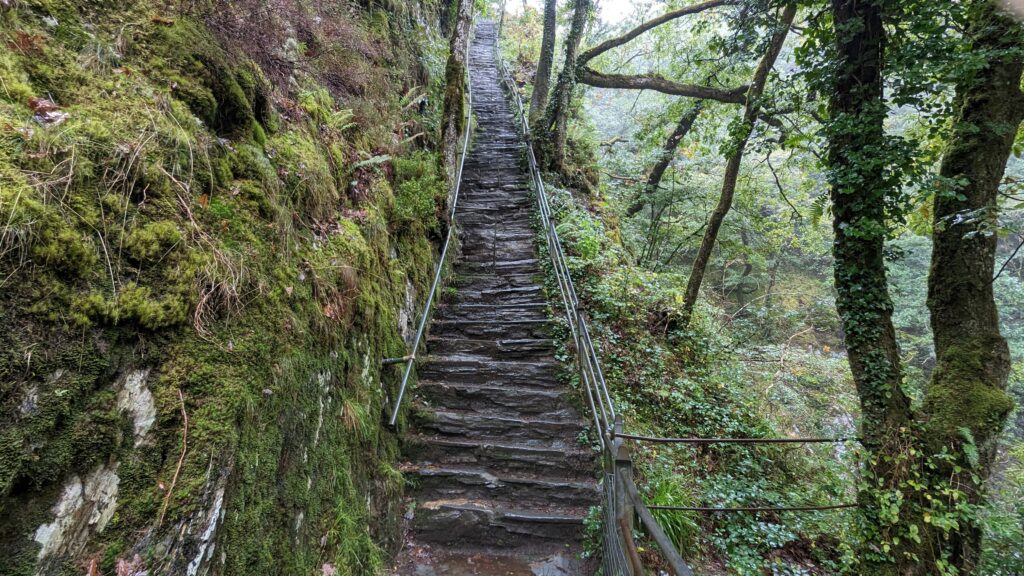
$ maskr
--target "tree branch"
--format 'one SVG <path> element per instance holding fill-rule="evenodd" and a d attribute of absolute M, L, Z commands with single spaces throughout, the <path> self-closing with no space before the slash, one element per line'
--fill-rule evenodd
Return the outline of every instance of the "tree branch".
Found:
<path fill-rule="evenodd" d="M 727 90 L 695 85 L 677 83 L 666 79 L 657 74 L 643 75 L 630 75 L 604 74 L 585 67 L 580 70 L 579 82 L 593 87 L 619 89 L 652 90 L 666 94 L 692 98 L 712 100 L 725 103 L 740 104 L 745 103 L 748 86 L 742 86 Z"/>
<path fill-rule="evenodd" d="M 626 44 L 642 34 L 654 28 L 683 16 L 697 13 L 720 6 L 733 3 L 729 0 L 708 0 L 703 2 L 668 12 L 636 27 L 622 35 L 605 41 L 585 51 L 579 56 L 578 64 L 582 66 L 594 58 L 616 47 Z"/>

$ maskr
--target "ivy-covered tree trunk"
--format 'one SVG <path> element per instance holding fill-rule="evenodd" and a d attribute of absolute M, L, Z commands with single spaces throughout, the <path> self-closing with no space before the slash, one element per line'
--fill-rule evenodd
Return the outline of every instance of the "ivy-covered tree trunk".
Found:
<path fill-rule="evenodd" d="M 561 172 L 564 166 L 565 149 L 567 138 L 567 127 L 571 97 L 577 83 L 577 56 L 591 8 L 591 0 L 574 0 L 574 11 L 569 33 L 565 42 L 565 60 L 557 81 L 543 121 L 544 131 L 548 137 L 548 146 L 541 146 L 547 165 Z"/>
<path fill-rule="evenodd" d="M 547 106 L 554 55 L 557 23 L 556 18 L 557 0 L 545 0 L 543 29 L 540 58 L 538 65 L 530 107 L 530 124 L 536 124 Z"/>
<path fill-rule="evenodd" d="M 441 130 L 441 156 L 449 178 L 453 177 L 459 145 L 459 137 L 465 129 L 465 92 L 466 88 L 465 77 L 468 54 L 467 42 L 472 20 L 473 0 L 456 0 L 456 21 L 449 39 L 449 54 L 446 67 L 446 80 Z"/>
<path fill-rule="evenodd" d="M 796 14 L 797 7 L 794 2 L 785 5 L 776 30 L 755 72 L 746 97 L 746 102 L 741 124 L 738 130 L 734 132 L 733 148 L 728 159 L 719 200 L 708 221 L 702 241 L 692 266 L 685 294 L 682 313 L 682 324 L 689 324 L 693 309 L 698 298 L 701 285 L 717 239 L 718 233 L 725 218 L 731 209 L 743 156 L 744 149 L 750 137 L 761 110 L 761 100 L 768 77 L 780 53 Z"/>
<path fill-rule="evenodd" d="M 887 230 L 885 205 L 895 194 L 898 183 L 892 179 L 884 125 L 887 110 L 883 98 L 884 29 L 882 19 L 882 0 L 831 0 L 835 34 L 836 66 L 829 96 L 830 121 L 825 125 L 828 141 L 827 161 L 834 220 L 834 279 L 847 352 L 861 407 L 861 437 L 868 454 L 859 501 L 865 524 L 865 549 L 860 558 L 866 574 L 897 574 L 889 550 L 880 550 L 874 541 L 885 536 L 891 521 L 882 517 L 882 505 L 873 490 L 892 481 L 891 474 L 911 415 L 909 400 L 901 388 L 901 364 L 892 318 L 893 306 L 888 290 L 883 251 Z"/>
<path fill-rule="evenodd" d="M 666 141 L 662 148 L 660 157 L 648 175 L 646 182 L 638 197 L 632 202 L 625 215 L 629 218 L 641 211 L 646 203 L 654 196 L 659 188 L 663 177 L 667 169 L 676 155 L 676 149 L 692 128 L 704 106 L 704 101 L 698 100 L 693 106 L 684 112 L 672 133 Z"/>
<path fill-rule="evenodd" d="M 953 482 L 974 504 L 980 504 L 998 439 L 1013 404 L 1005 389 L 1011 365 L 1008 344 L 999 331 L 999 316 L 993 296 L 993 279 L 997 239 L 995 232 L 999 187 L 1015 137 L 1024 116 L 1024 94 L 1020 91 L 1024 60 L 1024 32 L 1019 24 L 1000 14 L 990 0 L 981 0 L 972 9 L 977 11 L 967 32 L 973 52 L 988 60 L 957 84 L 957 114 L 940 170 L 942 188 L 935 194 L 932 262 L 928 282 L 928 298 L 937 362 L 924 397 L 925 440 L 929 455 L 948 448 L 955 459 L 943 462 L 933 476 L 937 482 Z M 951 563 L 965 574 L 974 573 L 981 548 L 981 528 L 976 518 L 968 516 L 947 539 L 940 530 L 930 530 L 931 549 L 947 554 Z"/>

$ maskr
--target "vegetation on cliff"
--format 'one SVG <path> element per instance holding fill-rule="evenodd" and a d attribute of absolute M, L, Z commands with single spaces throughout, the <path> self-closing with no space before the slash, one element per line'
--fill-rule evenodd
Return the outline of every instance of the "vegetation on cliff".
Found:
<path fill-rule="evenodd" d="M 20 0 L 0 3 L 0 296 L 0 546 L 1 573 L 202 573 L 252 574 L 303 573 L 369 574 L 382 569 L 399 533 L 401 476 L 394 467 L 397 443 L 380 423 L 396 382 L 379 359 L 404 354 L 408 319 L 428 284 L 445 203 L 445 179 L 436 150 L 446 53 L 436 2 L 324 3 L 300 0 L 191 3 Z"/>

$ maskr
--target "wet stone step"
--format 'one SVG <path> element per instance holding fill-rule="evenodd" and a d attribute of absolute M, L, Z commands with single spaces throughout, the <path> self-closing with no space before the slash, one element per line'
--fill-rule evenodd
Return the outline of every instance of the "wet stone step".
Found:
<path fill-rule="evenodd" d="M 514 473 L 536 474 L 557 470 L 568 478 L 592 481 L 596 474 L 593 452 L 584 448 L 564 446 L 560 444 L 532 445 L 512 443 L 502 438 L 482 438 L 462 439 L 433 436 L 414 435 L 406 439 L 406 455 L 416 462 L 444 465 L 456 465 L 475 466 L 485 468 L 495 474 Z"/>
<path fill-rule="evenodd" d="M 457 289 L 468 288 L 479 290 L 488 290 L 537 286 L 543 283 L 543 278 L 539 273 L 523 274 L 504 274 L 472 273 L 468 272 L 458 272 L 451 281 L 450 286 Z"/>
<path fill-rule="evenodd" d="M 495 321 L 544 320 L 548 320 L 545 305 L 538 306 L 529 304 L 505 306 L 493 305 L 489 308 L 475 306 L 452 304 L 445 304 L 438 307 L 434 317 L 437 320 Z M 508 341 L 511 338 L 500 338 Z"/>
<path fill-rule="evenodd" d="M 501 361 L 481 356 L 461 355 L 447 355 L 436 354 L 427 356 L 423 363 L 416 369 L 420 379 L 457 383 L 475 383 L 479 385 L 491 385 L 498 383 L 514 387 L 531 387 L 550 388 L 560 386 L 557 374 L 560 365 L 555 361 L 540 359 L 528 361 Z"/>
<path fill-rule="evenodd" d="M 484 386 L 465 384 L 452 384 L 424 381 L 417 383 L 416 397 L 434 408 L 456 408 L 463 411 L 470 411 L 498 415 L 513 416 L 520 415 L 550 419 L 578 418 L 576 411 L 570 407 L 566 393 L 561 390 L 518 388 L 503 386 Z"/>
<path fill-rule="evenodd" d="M 509 304 L 534 302 L 543 297 L 543 291 L 541 286 L 520 287 L 497 289 L 486 289 L 482 290 L 464 289 L 459 290 L 450 298 L 450 302 L 461 303 L 492 303 Z"/>
<path fill-rule="evenodd" d="M 543 361 L 550 362 L 554 361 L 555 348 L 551 340 L 541 339 L 495 340 L 479 339 L 455 338 L 440 336 L 429 336 L 427 342 L 427 347 L 430 354 L 449 356 L 457 355 L 464 356 L 470 355 L 497 361 L 511 361 L 528 362 Z"/>
<path fill-rule="evenodd" d="M 436 320 L 432 322 L 431 331 L 432 335 L 443 335 L 450 338 L 459 337 L 474 339 L 500 338 L 529 339 L 545 338 L 550 336 L 550 327 L 547 319 L 493 320 L 476 320 L 456 319 L 454 320 Z"/>
<path fill-rule="evenodd" d="M 473 544 L 499 548 L 522 546 L 545 542 L 564 543 L 581 539 L 586 509 L 512 509 L 492 507 L 484 503 L 458 499 L 453 501 L 430 501 L 421 503 L 415 510 L 412 525 L 418 537 L 427 542 Z"/>
<path fill-rule="evenodd" d="M 417 487 L 427 498 L 441 500 L 467 499 L 477 501 L 485 501 L 503 508 L 538 508 L 552 505 L 584 508 L 597 498 L 596 489 L 593 483 L 576 481 L 562 478 L 533 477 L 510 475 L 495 475 L 488 471 L 463 468 L 413 464 L 403 466 L 403 471 L 416 483 Z"/>
<path fill-rule="evenodd" d="M 568 446 L 575 442 L 583 428 L 580 422 L 575 420 L 531 418 L 527 417 L 515 418 L 492 416 L 484 416 L 474 413 L 434 410 L 428 413 L 416 411 L 417 429 L 426 432 L 445 436 L 466 438 L 499 436 L 508 441 L 516 441 L 535 445 L 558 441 Z"/>

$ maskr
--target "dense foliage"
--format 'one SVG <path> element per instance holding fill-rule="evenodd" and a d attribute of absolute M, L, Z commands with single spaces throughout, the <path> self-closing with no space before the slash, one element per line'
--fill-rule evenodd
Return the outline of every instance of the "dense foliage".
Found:
<path fill-rule="evenodd" d="M 935 400 L 925 401 L 935 376 L 936 351 L 927 300 L 937 193 L 957 183 L 940 176 L 940 162 L 949 155 L 963 101 L 956 95 L 991 63 L 1022 58 L 1019 24 L 1013 24 L 1000 49 L 974 50 L 971 24 L 992 7 L 986 3 L 921 3 L 875 2 L 884 39 L 874 109 L 848 124 L 828 104 L 844 65 L 837 51 L 833 4 L 803 2 L 795 27 L 769 77 L 759 117 L 747 143 L 734 200 L 715 243 L 693 322 L 685 323 L 685 287 L 731 156 L 742 136 L 742 108 L 729 100 L 733 87 L 746 85 L 768 43 L 781 6 L 770 2 L 729 3 L 652 27 L 596 57 L 588 66 L 601 74 L 633 79 L 627 85 L 580 89 L 569 109 L 567 164 L 549 176 L 573 191 L 560 193 L 562 231 L 573 249 L 573 261 L 601 335 L 601 349 L 616 396 L 629 418 L 627 427 L 664 436 L 880 435 L 888 441 L 904 436 L 878 470 L 879 443 L 787 451 L 741 448 L 643 452 L 646 485 L 652 504 L 773 505 L 859 500 L 860 511 L 803 515 L 699 515 L 666 513 L 659 516 L 688 558 L 729 573 L 874 573 L 905 560 L 914 565 L 914 542 L 932 536 L 941 549 L 952 535 L 980 521 L 984 534 L 981 564 L 965 570 L 980 574 L 1013 574 L 1021 570 L 1020 490 L 1022 465 L 1019 416 L 1011 415 L 1004 433 L 982 446 L 972 430 L 954 432 L 951 444 L 926 442 L 937 434 L 936 417 L 917 424 L 913 414 L 937 414 Z M 1022 135 L 1013 124 L 1017 142 L 1000 178 L 997 206 L 938 223 L 979 222 L 974 232 L 953 237 L 963 243 L 978 235 L 993 239 L 994 300 L 1014 364 L 1006 387 L 1018 405 L 1024 392 L 1020 270 Z M 907 419 L 892 435 L 865 417 L 862 379 L 855 388 L 849 362 L 851 308 L 835 305 L 846 289 L 867 314 L 884 309 L 893 318 L 892 371 L 881 373 L 881 404 L 904 394 Z M 528 8 L 506 21 L 503 49 L 527 95 L 540 48 L 541 14 Z M 629 19 L 609 24 L 591 11 L 582 54 L 693 3 L 669 2 L 638 3 Z M 864 292 L 864 280 L 834 269 L 832 220 L 841 232 L 877 245 L 875 295 Z M 970 478 L 952 483 L 936 479 L 934 470 L 969 471 L 978 479 L 984 459 L 992 459 L 987 499 L 975 498 Z M 844 182 L 856 196 L 852 209 L 875 211 L 855 221 L 828 194 L 835 182 Z M 924 571 L 956 573 L 958 559 L 942 553 Z M 830 141 L 841 156 L 855 171 L 842 176 L 828 156 Z M 668 151 L 672 154 L 653 187 L 649 175 Z M 872 469 L 890 482 L 881 490 L 866 482 Z M 559 37 L 567 33 L 573 3 L 566 2 Z M 865 147 L 865 121 L 874 126 L 876 143 Z M 858 337 L 875 344 L 880 334 L 865 332 Z M 697 97 L 696 86 L 719 91 Z M 954 411 L 964 399 L 944 401 Z M 855 138 L 838 145 L 843 132 Z"/>

